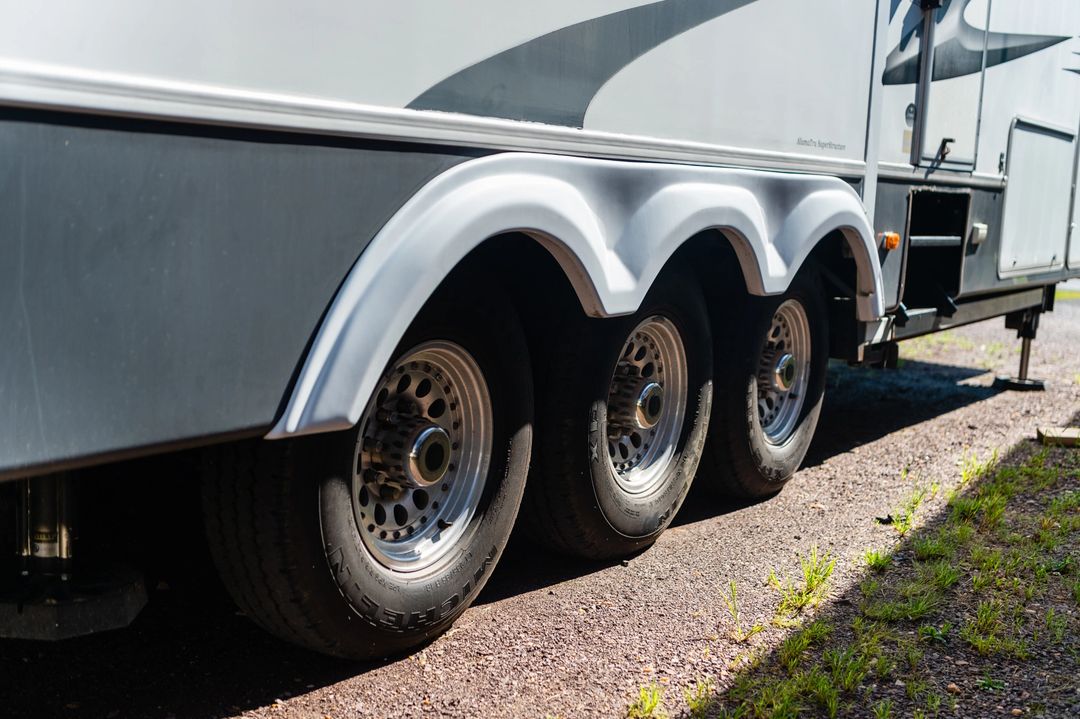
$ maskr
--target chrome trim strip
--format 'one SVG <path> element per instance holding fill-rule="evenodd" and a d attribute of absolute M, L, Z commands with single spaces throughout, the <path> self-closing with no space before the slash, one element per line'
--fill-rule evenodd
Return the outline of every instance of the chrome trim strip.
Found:
<path fill-rule="evenodd" d="M 41 64 L 0 57 L 0 104 L 15 106 L 314 133 L 340 136 L 387 139 L 501 150 L 523 150 L 616 159 L 647 159 L 690 164 L 726 166 L 860 177 L 865 174 L 865 162 L 773 151 L 745 149 L 705 143 L 595 131 L 442 112 L 380 107 L 329 99 L 262 92 Z"/>

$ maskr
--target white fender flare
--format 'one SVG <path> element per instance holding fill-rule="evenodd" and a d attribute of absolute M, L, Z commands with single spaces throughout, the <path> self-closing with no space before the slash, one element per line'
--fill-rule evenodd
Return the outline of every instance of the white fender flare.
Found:
<path fill-rule="evenodd" d="M 857 194 L 843 181 L 830 177 L 650 163 L 637 163 L 530 154 L 506 153 L 464 162 L 435 178 L 417 192 L 383 227 L 353 266 L 322 322 L 282 416 L 266 437 L 273 438 L 344 429 L 356 424 L 387 362 L 413 318 L 452 268 L 485 239 L 512 232 L 524 232 L 547 246 L 567 274 L 587 314 L 602 317 L 635 312 L 662 267 L 683 242 L 704 230 L 719 229 L 734 246 L 750 293 L 761 295 L 783 293 L 817 242 L 833 231 L 842 231 L 858 266 L 857 316 L 866 322 L 882 316 L 881 275 L 873 234 Z"/>

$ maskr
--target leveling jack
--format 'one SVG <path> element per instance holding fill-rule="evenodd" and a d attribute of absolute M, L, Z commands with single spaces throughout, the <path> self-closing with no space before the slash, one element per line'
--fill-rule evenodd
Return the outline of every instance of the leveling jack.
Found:
<path fill-rule="evenodd" d="M 1035 309 L 1030 309 L 1015 313 L 1006 316 L 1006 329 L 1017 329 L 1017 336 L 1022 340 L 1019 370 L 1017 377 L 996 377 L 993 387 L 1000 389 L 1019 391 L 1045 391 L 1045 381 L 1037 379 L 1032 379 L 1028 377 L 1031 350 L 1031 345 L 1036 336 L 1041 312 Z"/>
<path fill-rule="evenodd" d="M 58 474 L 17 482 L 17 546 L 15 571 L 0 577 L 0 638 L 58 640 L 128 626 L 147 602 L 147 597 L 141 576 L 131 568 L 120 566 L 95 566 L 74 562 L 75 526 L 74 483 L 69 475 Z"/>

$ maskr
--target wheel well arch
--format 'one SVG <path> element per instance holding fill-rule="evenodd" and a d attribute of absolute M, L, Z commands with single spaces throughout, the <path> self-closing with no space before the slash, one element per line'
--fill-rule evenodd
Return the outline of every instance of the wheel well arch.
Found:
<path fill-rule="evenodd" d="M 661 261 L 655 273 L 641 279 L 639 292 L 641 300 L 661 276 L 692 257 L 704 261 L 696 268 L 704 281 L 706 272 L 723 264 L 737 269 L 743 291 L 753 294 L 765 294 L 760 268 L 754 250 L 738 230 L 730 227 L 704 227 L 688 235 L 666 254 L 658 257 Z M 544 249 L 560 270 L 577 298 L 580 308 L 588 315 L 596 317 L 610 316 L 615 313 L 606 312 L 598 295 L 598 289 L 573 251 L 556 237 L 538 232 L 523 232 L 521 236 L 531 240 Z M 636 311 L 636 305 L 619 314 Z"/>
<path fill-rule="evenodd" d="M 574 257 L 557 238 L 530 232 L 506 232 L 486 239 L 448 273 L 439 289 L 452 290 L 453 285 L 478 275 L 504 277 L 501 288 L 514 302 L 531 340 L 546 331 L 552 324 L 551 318 L 568 312 L 597 317 L 610 316 L 595 312 L 595 288 Z M 690 272 L 704 285 L 722 276 L 724 285 L 746 295 L 748 282 L 761 283 L 755 267 L 749 280 L 734 243 L 722 229 L 709 228 L 687 237 L 666 257 L 660 270 L 642 290 L 646 295 L 662 276 L 672 272 Z M 528 274 L 504 273 L 507 268 L 518 269 L 528 267 Z"/>
<path fill-rule="evenodd" d="M 818 243 L 810 241 L 839 231 L 848 241 L 859 269 L 856 308 L 863 318 L 880 315 L 880 267 L 874 263 L 872 234 L 857 196 L 845 182 L 829 177 L 507 153 L 465 162 L 430 181 L 391 218 L 356 262 L 322 321 L 279 420 L 268 438 L 349 428 L 358 420 L 370 392 L 406 328 L 439 286 L 454 279 L 457 269 L 503 252 L 521 252 L 523 239 L 545 249 L 587 314 L 601 317 L 635 312 L 653 282 L 676 255 L 703 247 L 722 247 L 735 255 L 744 287 L 752 294 L 782 293 Z M 511 278 L 524 286 L 531 270 L 517 263 L 509 273 L 504 268 L 490 268 L 483 281 Z"/>

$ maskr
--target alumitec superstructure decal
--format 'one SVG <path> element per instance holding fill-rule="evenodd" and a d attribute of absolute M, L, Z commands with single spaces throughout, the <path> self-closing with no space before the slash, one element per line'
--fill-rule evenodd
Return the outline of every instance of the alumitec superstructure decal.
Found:
<path fill-rule="evenodd" d="M 983 65 L 983 51 L 985 42 L 987 68 L 1011 61 L 1068 40 L 1070 36 L 1035 35 L 989 32 L 972 26 L 965 18 L 965 11 L 972 0 L 945 0 L 936 14 L 936 36 L 933 81 L 943 80 L 981 72 Z M 912 2 L 903 22 L 908 29 L 903 34 L 898 46 L 888 54 L 883 77 L 884 85 L 912 84 L 917 82 L 920 51 L 920 43 L 912 41 L 921 35 L 922 10 Z M 892 0 L 890 20 L 895 16 L 902 0 Z"/>
<path fill-rule="evenodd" d="M 752 3 L 757 0 L 665 0 L 608 14 L 556 30 L 511 48 L 457 72 L 424 92 L 408 105 L 410 109 L 437 110 L 582 128 L 589 104 L 602 86 L 629 63 L 663 43 L 710 20 Z"/>

